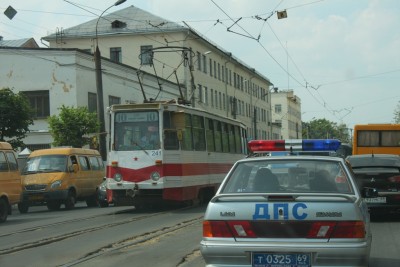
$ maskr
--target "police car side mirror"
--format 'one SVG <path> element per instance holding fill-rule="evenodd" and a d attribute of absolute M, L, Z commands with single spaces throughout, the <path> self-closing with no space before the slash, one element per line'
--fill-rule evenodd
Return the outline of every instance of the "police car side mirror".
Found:
<path fill-rule="evenodd" d="M 362 192 L 363 196 L 363 197 L 367 198 L 371 198 L 378 197 L 378 192 L 376 188 L 364 187 Z"/>

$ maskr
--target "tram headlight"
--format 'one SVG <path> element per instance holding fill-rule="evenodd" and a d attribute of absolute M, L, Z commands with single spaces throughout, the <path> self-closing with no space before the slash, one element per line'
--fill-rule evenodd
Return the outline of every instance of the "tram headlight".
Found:
<path fill-rule="evenodd" d="M 116 173 L 114 176 L 114 180 L 117 182 L 121 182 L 123 177 L 122 176 L 120 173 Z"/>
<path fill-rule="evenodd" d="M 150 176 L 150 178 L 154 181 L 158 181 L 160 179 L 160 175 L 159 172 L 155 171 L 156 172 L 152 172 Z"/>

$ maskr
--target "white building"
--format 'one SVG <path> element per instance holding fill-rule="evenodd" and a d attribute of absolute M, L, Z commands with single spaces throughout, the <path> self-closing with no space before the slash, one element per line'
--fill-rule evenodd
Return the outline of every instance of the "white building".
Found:
<path fill-rule="evenodd" d="M 301 105 L 301 99 L 294 94 L 293 90 L 287 90 L 281 91 L 275 90 L 272 94 L 273 111 L 272 112 L 273 125 L 281 126 L 280 130 L 282 136 L 278 137 L 276 132 L 274 138 L 275 139 L 301 139 L 302 137 Z"/>
<path fill-rule="evenodd" d="M 24 142 L 31 150 L 50 147 L 53 141 L 48 129 L 47 117 L 59 113 L 59 108 L 63 105 L 71 107 L 81 107 L 86 106 L 92 112 L 97 111 L 97 96 L 93 56 L 89 53 L 75 49 L 35 49 L 0 47 L 0 88 L 10 88 L 16 93 L 21 91 L 25 93 L 35 111 L 34 118 L 34 125 L 30 128 L 30 132 Z M 116 103 L 143 102 L 143 97 L 136 69 L 126 65 L 120 64 L 104 59 L 102 63 L 103 75 L 103 95 L 105 107 Z M 140 77 L 147 96 L 154 98 L 157 94 L 159 100 L 170 100 L 179 98 L 178 85 L 164 79 L 158 78 L 151 74 L 141 73 Z M 105 119 L 105 128 L 109 129 L 109 120 Z M 162 84 L 162 90 L 158 87 Z"/>
<path fill-rule="evenodd" d="M 217 46 L 186 25 L 183 26 L 159 17 L 133 6 L 120 10 L 71 28 L 65 29 L 45 37 L 42 39 L 49 42 L 51 48 L 79 48 L 93 54 L 97 44 L 102 56 L 121 63 L 132 66 L 179 84 L 183 90 L 185 98 L 189 100 L 193 106 L 200 107 L 215 113 L 240 120 L 247 125 L 249 137 L 271 139 L 271 105 L 270 90 L 271 82 L 252 67 L 247 65 L 230 53 Z M 253 116 L 257 116 L 254 122 Z"/>
<path fill-rule="evenodd" d="M 58 109 L 61 105 L 77 107 L 86 106 L 92 111 L 97 111 L 97 91 L 94 58 L 93 54 L 97 44 L 101 52 L 102 58 L 103 101 L 105 107 L 117 103 L 135 102 L 139 103 L 143 101 L 142 86 L 147 99 L 168 100 L 183 97 L 196 107 L 242 121 L 247 126 L 249 138 L 269 139 L 281 136 L 278 119 L 272 118 L 274 111 L 271 104 L 271 82 L 263 75 L 237 58 L 229 52 L 211 42 L 186 25 L 183 26 L 156 16 L 133 6 L 126 8 L 71 28 L 59 31 L 42 39 L 49 42 L 49 48 L 0 47 L 0 88 L 9 87 L 16 92 L 23 91 L 28 97 L 35 110 L 35 119 L 30 133 L 24 141 L 31 150 L 51 146 L 52 140 L 48 130 L 47 117 L 59 113 Z M 105 129 L 109 127 L 109 117 L 105 115 Z"/>

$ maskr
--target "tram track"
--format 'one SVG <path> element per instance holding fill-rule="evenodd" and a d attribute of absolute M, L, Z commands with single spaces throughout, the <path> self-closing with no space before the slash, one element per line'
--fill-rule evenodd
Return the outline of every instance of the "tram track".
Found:
<path fill-rule="evenodd" d="M 119 211 L 105 214 L 101 214 L 89 216 L 88 217 L 66 220 L 59 222 L 52 223 L 44 225 L 36 226 L 27 228 L 20 230 L 10 232 L 0 233 L 0 238 L 14 235 L 19 234 L 36 231 L 44 228 L 58 226 L 72 223 L 85 221 L 101 217 L 105 217 L 116 214 L 125 213 L 132 211 L 134 209 L 129 209 L 127 210 Z"/>
<path fill-rule="evenodd" d="M 6 248 L 0 248 L 0 256 L 2 256 L 21 251 L 33 248 L 35 248 L 47 245 L 78 236 L 82 234 L 99 231 L 109 228 L 118 227 L 122 225 L 131 223 L 162 215 L 174 211 L 183 210 L 181 209 L 174 209 L 165 211 L 157 212 L 149 214 L 136 216 L 128 219 L 121 220 L 111 223 L 100 224 L 93 227 L 88 227 L 81 229 L 58 235 L 54 235 L 39 239 L 23 243 Z M 89 217 L 66 220 L 61 222 L 57 222 L 23 229 L 7 233 L 0 234 L 0 238 L 3 237 L 17 236 L 18 235 L 50 228 L 51 227 L 56 227 L 73 223 L 77 223 L 117 214 L 129 212 L 133 210 L 129 210 L 119 211 L 114 213 L 110 213 L 90 216 Z"/>
<path fill-rule="evenodd" d="M 60 267 L 69 267 L 78 265 L 95 258 L 100 257 L 113 252 L 126 249 L 147 243 L 156 241 L 166 236 L 184 229 L 193 225 L 201 222 L 204 216 L 199 216 L 199 217 L 186 221 L 180 223 L 169 227 L 165 227 L 154 231 L 134 236 L 128 238 L 108 245 L 98 249 L 98 250 L 89 253 L 79 259 L 57 266 Z"/>

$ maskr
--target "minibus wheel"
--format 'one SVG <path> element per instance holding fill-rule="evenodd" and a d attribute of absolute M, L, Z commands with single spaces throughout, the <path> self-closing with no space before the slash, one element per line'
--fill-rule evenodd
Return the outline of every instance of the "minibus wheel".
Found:
<path fill-rule="evenodd" d="M 65 201 L 65 208 L 68 210 L 73 209 L 75 205 L 76 200 L 75 196 L 75 192 L 71 190 L 70 190 L 68 194 L 67 199 Z"/>
<path fill-rule="evenodd" d="M 48 210 L 52 211 L 59 210 L 61 205 L 61 202 L 56 200 L 55 201 L 51 201 L 47 202 L 47 206 Z"/>
<path fill-rule="evenodd" d="M 27 213 L 29 209 L 29 204 L 25 202 L 22 202 L 18 203 L 18 209 L 21 214 Z"/>
<path fill-rule="evenodd" d="M 8 219 L 7 218 L 9 212 L 8 210 L 9 206 L 6 200 L 2 198 L 0 198 L 0 223 L 4 222 Z"/>

